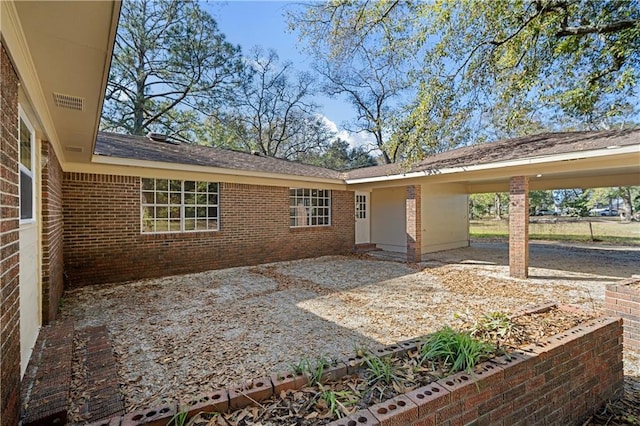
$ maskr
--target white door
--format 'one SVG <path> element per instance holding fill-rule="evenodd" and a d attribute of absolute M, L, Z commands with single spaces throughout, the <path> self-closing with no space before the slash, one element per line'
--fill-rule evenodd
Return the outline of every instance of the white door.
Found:
<path fill-rule="evenodd" d="M 369 201 L 370 195 L 366 192 L 356 192 L 355 195 L 355 244 L 364 244 L 370 242 L 370 210 Z"/>

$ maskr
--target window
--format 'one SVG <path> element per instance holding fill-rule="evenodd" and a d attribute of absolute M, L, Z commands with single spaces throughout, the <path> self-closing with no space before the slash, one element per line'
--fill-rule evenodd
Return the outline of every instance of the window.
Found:
<path fill-rule="evenodd" d="M 35 203 L 34 197 L 35 193 L 34 187 L 35 185 L 34 178 L 35 148 L 35 132 L 20 109 L 18 134 L 19 138 L 19 184 L 20 190 L 19 194 L 20 212 L 20 221 L 33 221 L 35 217 L 34 207 Z"/>
<path fill-rule="evenodd" d="M 306 189 L 292 188 L 290 191 L 290 227 L 320 226 L 330 226 L 330 215 L 331 205 L 330 207 L 331 194 L 330 190 Z"/>
<path fill-rule="evenodd" d="M 366 195 L 356 195 L 355 211 L 356 217 L 356 219 L 366 219 L 367 217 L 366 206 Z"/>
<path fill-rule="evenodd" d="M 142 178 L 141 183 L 141 214 L 142 220 L 141 233 L 148 233 L 189 232 L 198 231 L 212 231 L 219 230 L 219 183 L 196 181 L 184 181 L 178 180 Z"/>

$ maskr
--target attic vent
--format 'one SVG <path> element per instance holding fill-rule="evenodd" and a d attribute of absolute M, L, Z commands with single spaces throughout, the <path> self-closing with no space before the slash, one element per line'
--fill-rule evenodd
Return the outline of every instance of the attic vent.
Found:
<path fill-rule="evenodd" d="M 54 92 L 54 100 L 57 107 L 75 110 L 80 111 L 84 111 L 84 99 L 79 97 L 68 95 L 63 94 Z"/>
<path fill-rule="evenodd" d="M 66 147 L 65 145 L 65 150 L 69 152 L 74 152 L 79 153 L 83 152 L 83 148 L 81 147 L 75 146 L 71 146 L 67 145 Z"/>
<path fill-rule="evenodd" d="M 174 140 L 170 137 L 167 135 L 159 133 L 149 132 L 147 135 L 148 138 L 154 141 L 161 142 L 170 143 L 178 146 L 179 142 Z"/>

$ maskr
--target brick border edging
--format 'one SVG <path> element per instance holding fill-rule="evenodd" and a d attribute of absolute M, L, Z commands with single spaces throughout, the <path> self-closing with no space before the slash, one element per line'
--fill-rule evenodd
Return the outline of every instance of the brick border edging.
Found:
<path fill-rule="evenodd" d="M 605 291 L 605 309 L 606 315 L 623 318 L 623 344 L 625 348 L 640 352 L 640 276 L 634 276 L 630 278 L 616 283 L 607 285 Z"/>
<path fill-rule="evenodd" d="M 466 423 L 476 420 L 480 425 L 504 420 L 510 424 L 527 424 L 532 422 L 571 423 L 586 418 L 608 400 L 618 398 L 623 388 L 622 339 L 622 322 L 620 318 L 599 317 L 507 355 L 498 357 L 475 366 L 472 373 L 463 372 L 457 373 L 410 392 L 357 412 L 353 415 L 330 423 L 331 426 L 372 425 L 424 425 L 452 421 Z M 299 389 L 308 383 L 305 376 L 294 377 L 291 373 L 284 373 L 214 392 L 184 404 L 173 403 L 162 407 L 134 412 L 92 424 L 101 426 L 166 425 L 178 411 L 189 411 L 189 418 L 200 412 L 235 409 L 269 397 L 278 389 Z M 346 374 L 362 362 L 362 358 L 350 357 L 324 372 L 326 377 L 336 378 Z M 399 354 L 417 346 L 418 338 L 374 350 L 378 355 Z M 559 305 L 548 304 L 526 312 L 540 312 Z"/>

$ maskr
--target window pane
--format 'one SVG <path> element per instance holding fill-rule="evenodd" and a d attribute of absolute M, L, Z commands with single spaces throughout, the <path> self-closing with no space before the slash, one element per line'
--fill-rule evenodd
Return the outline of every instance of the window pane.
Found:
<path fill-rule="evenodd" d="M 209 207 L 208 210 L 208 217 L 211 218 L 217 218 L 218 213 L 217 211 L 217 207 Z"/>
<path fill-rule="evenodd" d="M 195 219 L 185 219 L 184 224 L 185 222 L 185 231 L 191 231 L 195 230 Z"/>
<path fill-rule="evenodd" d="M 142 195 L 142 202 L 146 204 L 153 204 L 154 202 L 154 192 L 143 192 Z"/>
<path fill-rule="evenodd" d="M 156 218 L 168 218 L 168 208 L 164 207 L 156 207 L 156 212 L 155 210 L 156 216 Z"/>
<path fill-rule="evenodd" d="M 171 180 L 170 183 L 170 190 L 173 192 L 180 192 L 182 191 L 181 182 L 182 181 L 176 180 Z"/>
<path fill-rule="evenodd" d="M 197 218 L 206 218 L 206 208 L 204 207 L 197 207 Z"/>
<path fill-rule="evenodd" d="M 185 218 L 195 218 L 196 214 L 196 210 L 195 207 L 185 207 L 184 212 L 185 210 Z"/>
<path fill-rule="evenodd" d="M 207 191 L 207 182 L 197 182 L 196 184 L 197 192 L 202 193 L 206 193 Z"/>
<path fill-rule="evenodd" d="M 31 162 L 32 152 L 32 136 L 31 132 L 24 121 L 21 118 L 20 123 L 20 163 L 30 171 L 33 171 Z"/>
<path fill-rule="evenodd" d="M 208 197 L 208 204 L 211 205 L 216 205 L 218 201 L 217 198 L 217 194 L 209 194 Z"/>
<path fill-rule="evenodd" d="M 173 219 L 179 219 L 180 217 L 180 207 L 171 207 L 170 210 L 170 217 Z"/>
<path fill-rule="evenodd" d="M 145 190 L 149 190 L 153 191 L 154 189 L 154 179 L 144 178 L 142 180 L 142 189 Z"/>
<path fill-rule="evenodd" d="M 218 228 L 218 223 L 217 219 L 209 219 L 208 222 L 208 229 L 211 230 L 217 230 Z"/>
<path fill-rule="evenodd" d="M 154 223 L 153 219 L 144 218 L 142 224 L 142 232 L 154 232 Z"/>
<path fill-rule="evenodd" d="M 184 196 L 184 200 L 185 204 L 191 204 L 191 205 L 195 204 L 195 194 L 191 193 L 185 193 Z"/>
<path fill-rule="evenodd" d="M 33 219 L 33 181 L 32 177 L 25 172 L 21 170 L 20 173 L 20 219 Z"/>
<path fill-rule="evenodd" d="M 156 190 L 161 191 L 167 191 L 168 189 L 168 180 L 164 179 L 156 179 Z"/>
<path fill-rule="evenodd" d="M 151 219 L 151 221 L 154 217 L 154 207 L 143 207 L 143 219 Z"/>
<path fill-rule="evenodd" d="M 185 181 L 184 184 L 184 188 L 185 192 L 195 192 L 195 182 L 193 181 Z"/>
<path fill-rule="evenodd" d="M 157 192 L 156 195 L 156 203 L 159 204 L 168 204 L 168 194 L 165 192 Z"/>
<path fill-rule="evenodd" d="M 207 203 L 207 195 L 205 194 L 198 194 L 197 197 L 197 204 L 206 205 Z"/>
<path fill-rule="evenodd" d="M 156 221 L 156 232 L 168 232 L 169 228 L 168 227 L 168 220 L 164 219 L 162 219 Z"/>
<path fill-rule="evenodd" d="M 207 230 L 207 223 L 206 219 L 204 220 L 197 220 L 196 223 L 196 230 Z"/>
<path fill-rule="evenodd" d="M 179 193 L 171 193 L 170 198 L 170 204 L 175 205 L 180 205 L 181 203 L 181 194 Z"/>
<path fill-rule="evenodd" d="M 218 191 L 218 184 L 216 183 L 209 183 L 208 186 L 208 191 L 211 192 L 217 193 Z"/>

